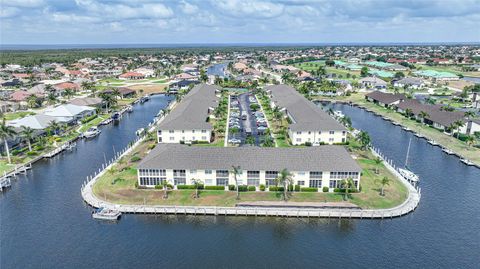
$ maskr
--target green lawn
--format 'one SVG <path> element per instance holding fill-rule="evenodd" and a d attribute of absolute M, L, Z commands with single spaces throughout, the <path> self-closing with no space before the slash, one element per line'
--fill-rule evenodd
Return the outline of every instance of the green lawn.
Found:
<path fill-rule="evenodd" d="M 145 204 L 166 205 L 199 205 L 222 206 L 233 206 L 238 202 L 235 198 L 236 194 L 234 191 L 218 191 L 202 190 L 198 199 L 193 198 L 194 190 L 183 190 L 169 191 L 169 199 L 163 199 L 163 190 L 153 189 L 139 189 L 135 187 L 137 179 L 136 162 L 132 162 L 133 155 L 143 158 L 146 154 L 147 149 L 156 142 L 151 141 L 143 143 L 131 154 L 126 156 L 110 170 L 105 173 L 93 186 L 94 194 L 98 197 L 114 203 L 125 204 Z M 389 208 L 401 204 L 407 197 L 407 188 L 393 176 L 382 164 L 378 165 L 373 161 L 373 155 L 369 152 L 362 151 L 351 146 L 353 153 L 358 157 L 357 161 L 362 168 L 361 192 L 350 194 L 347 200 L 364 208 Z M 296 202 L 335 202 L 344 201 L 344 195 L 340 193 L 306 192 L 292 192 L 289 201 Z M 281 193 L 273 192 L 259 192 L 242 192 L 240 202 L 251 201 L 282 201 Z M 385 176 L 391 179 L 390 185 L 385 188 L 385 196 L 380 196 L 378 184 L 374 181 Z M 378 175 L 375 171 L 376 167 L 379 171 Z"/>
<path fill-rule="evenodd" d="M 32 115 L 36 115 L 35 114 L 34 112 L 26 111 L 19 111 L 17 112 L 12 112 L 4 113 L 4 116 L 7 121 L 17 119 L 22 118 L 26 116 Z"/>

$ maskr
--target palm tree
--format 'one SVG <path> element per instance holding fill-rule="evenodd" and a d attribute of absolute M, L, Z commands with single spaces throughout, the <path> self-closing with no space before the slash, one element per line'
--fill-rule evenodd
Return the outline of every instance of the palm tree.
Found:
<path fill-rule="evenodd" d="M 47 103 L 51 105 L 55 104 L 57 101 L 57 97 L 53 92 L 49 92 L 51 93 L 48 93 L 47 98 Z"/>
<path fill-rule="evenodd" d="M 162 182 L 163 192 L 164 190 L 163 199 L 167 199 L 168 197 L 168 182 L 167 180 L 163 180 Z"/>
<path fill-rule="evenodd" d="M 69 88 L 66 88 L 64 91 L 63 95 L 67 98 L 68 101 L 74 94 L 75 94 L 73 90 Z"/>
<path fill-rule="evenodd" d="M 420 118 L 422 119 L 422 123 L 424 123 L 426 118 L 430 116 L 427 112 L 423 111 L 422 110 L 419 114 Z"/>
<path fill-rule="evenodd" d="M 10 152 L 9 153 L 8 142 L 8 138 L 11 138 L 15 136 L 16 134 L 16 132 L 12 126 L 10 126 L 6 125 L 6 121 L 4 117 L 3 120 L 0 126 L 0 139 L 4 141 L 4 144 L 7 155 L 8 163 L 11 163 Z"/>
<path fill-rule="evenodd" d="M 32 151 L 31 142 L 32 138 L 33 139 L 35 131 L 32 128 L 23 126 L 22 129 L 21 134 L 23 138 L 27 141 L 28 145 L 29 151 Z"/>
<path fill-rule="evenodd" d="M 37 97 L 35 95 L 31 95 L 27 97 L 27 103 L 30 108 L 35 108 L 37 105 Z"/>
<path fill-rule="evenodd" d="M 286 168 L 282 170 L 281 170 L 276 180 L 278 185 L 283 185 L 284 189 L 283 196 L 284 201 L 288 200 L 287 199 L 287 197 L 288 185 L 293 184 L 293 176 Z"/>
<path fill-rule="evenodd" d="M 457 137 L 459 132 L 460 132 L 460 128 L 466 125 L 465 124 L 462 120 L 458 120 L 454 122 L 454 124 L 457 130 Z"/>
<path fill-rule="evenodd" d="M 240 198 L 239 191 L 238 180 L 237 176 L 241 173 L 241 168 L 240 166 L 236 166 L 232 165 L 232 169 L 231 172 L 234 176 L 234 179 L 236 188 L 237 196 L 236 194 L 236 199 L 239 200 Z"/>
<path fill-rule="evenodd" d="M 380 195 L 383 196 L 384 196 L 384 190 L 385 186 L 390 185 L 390 181 L 391 181 L 388 177 L 384 176 L 381 180 L 376 179 L 375 182 L 376 183 L 380 184 L 381 186 Z"/>
<path fill-rule="evenodd" d="M 475 142 L 475 138 L 472 136 L 467 136 L 465 139 L 465 143 L 466 141 L 467 145 L 472 146 Z"/>
<path fill-rule="evenodd" d="M 470 111 L 466 111 L 464 114 L 465 117 L 471 118 L 475 118 L 477 115 L 475 111 L 473 110 L 468 110 Z"/>
<path fill-rule="evenodd" d="M 369 146 L 371 142 L 371 139 L 369 135 L 366 131 L 362 131 L 358 134 L 357 138 L 359 141 L 361 145 L 364 150 L 368 149 Z"/>
<path fill-rule="evenodd" d="M 379 171 L 378 167 L 382 164 L 383 160 L 379 157 L 378 156 L 375 160 L 376 167 L 375 168 L 375 173 L 378 174 L 379 172 Z"/>
<path fill-rule="evenodd" d="M 50 121 L 48 125 L 48 129 L 49 129 L 54 133 L 52 134 L 57 135 L 58 130 L 60 129 L 60 125 L 57 121 L 53 120 L 51 121 Z"/>
<path fill-rule="evenodd" d="M 345 178 L 347 179 L 343 179 L 341 182 L 342 187 L 345 189 L 345 194 L 344 199 L 346 200 L 348 199 L 348 195 L 350 188 L 354 186 L 354 183 L 352 179 L 350 178 Z"/>
<path fill-rule="evenodd" d="M 203 182 L 199 179 L 192 179 L 192 182 L 195 188 L 195 194 L 194 199 L 199 198 L 199 189 L 203 184 Z"/>
<path fill-rule="evenodd" d="M 412 109 L 408 108 L 406 109 L 405 110 L 405 115 L 407 118 L 411 117 L 411 116 L 413 113 Z"/>

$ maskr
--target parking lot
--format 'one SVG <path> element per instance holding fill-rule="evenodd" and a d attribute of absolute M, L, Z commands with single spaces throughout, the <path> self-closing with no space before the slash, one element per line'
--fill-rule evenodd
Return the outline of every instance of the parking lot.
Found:
<path fill-rule="evenodd" d="M 259 106 L 255 96 L 249 93 L 244 93 L 237 96 L 231 96 L 229 124 L 229 136 L 228 143 L 241 146 L 248 145 L 254 145 L 259 146 L 262 142 L 262 138 L 265 131 L 268 127 L 265 117 Z"/>

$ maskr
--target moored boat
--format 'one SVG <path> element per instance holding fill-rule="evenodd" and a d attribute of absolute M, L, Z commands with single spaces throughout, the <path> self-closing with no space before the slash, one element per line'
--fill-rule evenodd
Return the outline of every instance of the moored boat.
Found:
<path fill-rule="evenodd" d="M 92 216 L 94 219 L 107 220 L 117 220 L 120 218 L 121 214 L 121 212 L 120 211 L 103 208 L 99 208 L 94 212 L 93 211 Z"/>
<path fill-rule="evenodd" d="M 428 140 L 428 143 L 433 146 L 438 146 L 439 144 L 434 140 Z"/>
<path fill-rule="evenodd" d="M 454 152 L 446 148 L 444 148 L 441 150 L 447 154 L 452 155 L 454 154 Z"/>
<path fill-rule="evenodd" d="M 475 164 L 469 160 L 467 159 L 461 159 L 460 161 L 465 164 L 469 166 L 474 166 Z"/>
<path fill-rule="evenodd" d="M 418 182 L 419 180 L 419 179 L 418 175 L 417 175 L 411 171 L 405 168 L 399 168 L 398 170 L 401 175 L 406 179 L 412 182 Z"/>
<path fill-rule="evenodd" d="M 114 112 L 111 117 L 112 120 L 120 120 L 121 116 L 121 113 L 117 112 Z"/>
<path fill-rule="evenodd" d="M 95 126 L 94 126 L 90 128 L 85 132 L 83 133 L 83 137 L 87 138 L 91 138 L 97 136 L 101 131 Z"/>

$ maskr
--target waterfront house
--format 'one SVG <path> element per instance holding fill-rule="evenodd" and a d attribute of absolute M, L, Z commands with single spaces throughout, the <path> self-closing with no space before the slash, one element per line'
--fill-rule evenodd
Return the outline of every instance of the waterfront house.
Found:
<path fill-rule="evenodd" d="M 195 85 L 201 83 L 197 80 L 180 80 L 182 81 L 174 82 L 169 85 L 168 93 L 176 94 L 179 90 L 187 90 L 190 86 L 191 85 Z"/>
<path fill-rule="evenodd" d="M 212 132 L 213 128 L 208 119 L 210 115 L 218 105 L 219 98 L 216 94 L 219 89 L 216 85 L 198 84 L 182 99 L 170 113 L 166 115 L 164 119 L 159 125 L 157 133 L 158 143 L 188 143 L 201 141 L 204 142 L 210 142 L 212 138 Z"/>
<path fill-rule="evenodd" d="M 277 186 L 276 179 L 281 169 L 288 169 L 293 175 L 294 184 L 303 187 L 321 188 L 327 187 L 332 191 L 336 188 L 340 188 L 342 179 L 351 178 L 358 189 L 360 183 L 361 169 L 343 146 L 332 146 L 292 148 L 240 147 L 198 147 L 175 144 L 159 144 L 138 164 L 138 185 L 144 187 L 153 187 L 160 184 L 165 180 L 174 186 L 183 185 L 191 185 L 193 179 L 201 180 L 206 186 L 226 186 L 235 183 L 234 176 L 230 171 L 233 166 L 240 166 L 241 172 L 237 177 L 238 185 L 246 185 L 259 187 L 261 184 L 267 186 Z"/>
<path fill-rule="evenodd" d="M 266 91 L 271 97 L 271 107 L 277 107 L 283 111 L 290 121 L 288 132 L 292 145 L 299 145 L 308 143 L 312 145 L 346 143 L 346 128 L 312 102 L 307 99 L 293 88 L 287 85 L 274 85 L 266 87 Z"/>
<path fill-rule="evenodd" d="M 8 125 L 11 126 L 18 128 L 25 127 L 29 127 L 36 130 L 44 130 L 49 127 L 50 123 L 53 121 L 57 122 L 58 120 L 56 117 L 42 114 L 37 114 L 35 115 L 27 116 L 20 119 L 13 120 L 8 122 Z"/>
<path fill-rule="evenodd" d="M 130 98 L 135 96 L 136 92 L 136 91 L 127 87 L 118 87 L 117 89 L 119 93 L 119 97 L 123 99 L 124 98 Z M 112 94 L 113 92 L 113 90 L 109 89 L 108 90 L 104 90 L 103 93 L 108 94 Z"/>
<path fill-rule="evenodd" d="M 379 91 L 375 91 L 369 93 L 365 95 L 366 100 L 385 107 L 388 108 L 393 106 L 394 105 L 398 104 L 404 100 L 408 98 L 403 94 L 397 94 L 387 93 Z"/>
<path fill-rule="evenodd" d="M 81 106 L 90 106 L 99 108 L 103 106 L 103 101 L 101 98 L 95 97 L 86 97 L 82 98 L 76 98 L 70 101 L 69 103 L 74 105 Z"/>
<path fill-rule="evenodd" d="M 387 82 L 377 77 L 366 77 L 359 80 L 359 84 L 360 84 L 362 88 L 369 89 L 385 89 L 387 86 Z"/>
<path fill-rule="evenodd" d="M 421 78 L 411 77 L 405 77 L 405 78 L 398 80 L 393 83 L 393 86 L 402 88 L 405 87 L 416 89 L 423 87 L 425 84 Z"/>
<path fill-rule="evenodd" d="M 409 99 L 395 105 L 397 112 L 402 113 L 406 113 L 407 109 L 409 110 L 411 114 L 410 117 L 414 117 L 414 118 L 442 131 L 449 132 L 459 132 L 465 134 L 467 131 L 467 125 L 464 123 L 467 123 L 464 112 L 456 111 L 448 111 L 442 110 L 442 105 L 435 105 L 423 104 L 417 100 Z M 457 122 L 463 122 L 464 126 L 451 130 L 451 127 Z"/>
<path fill-rule="evenodd" d="M 75 123 L 76 121 L 88 116 L 94 115 L 96 113 L 96 109 L 94 107 L 84 106 L 79 106 L 71 104 L 64 104 L 51 109 L 46 110 L 43 114 L 50 116 L 55 117 L 57 121 L 64 123 L 71 124 Z"/>

